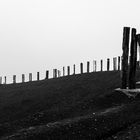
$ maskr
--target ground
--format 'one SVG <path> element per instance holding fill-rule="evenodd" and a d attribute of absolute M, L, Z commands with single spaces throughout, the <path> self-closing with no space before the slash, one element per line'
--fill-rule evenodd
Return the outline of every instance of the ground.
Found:
<path fill-rule="evenodd" d="M 77 75 L 67 76 L 59 78 L 32 82 L 18 84 L 2 85 L 0 88 L 0 129 L 1 139 L 17 139 L 15 140 L 22 139 L 51 139 L 107 139 L 120 139 L 127 136 L 134 135 L 135 126 L 139 128 L 140 114 L 139 103 L 140 105 L 140 97 L 138 94 L 135 98 L 131 97 L 129 98 L 124 94 L 118 91 L 113 90 L 119 88 L 121 83 L 120 75 L 120 71 L 111 71 L 109 72 L 100 72 L 86 73 Z M 140 78 L 140 73 L 137 71 L 137 82 Z"/>

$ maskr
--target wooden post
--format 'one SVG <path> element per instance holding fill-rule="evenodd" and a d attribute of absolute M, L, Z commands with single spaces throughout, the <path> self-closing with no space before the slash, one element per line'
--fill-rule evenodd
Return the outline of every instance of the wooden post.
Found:
<path fill-rule="evenodd" d="M 57 69 L 55 69 L 55 78 L 57 78 L 58 74 L 57 73 Z"/>
<path fill-rule="evenodd" d="M 115 58 L 113 58 L 113 70 L 115 70 Z"/>
<path fill-rule="evenodd" d="M 65 76 L 65 67 L 63 67 L 63 76 Z"/>
<path fill-rule="evenodd" d="M 118 56 L 118 71 L 120 71 L 120 56 Z"/>
<path fill-rule="evenodd" d="M 110 59 L 108 57 L 107 62 L 107 71 L 111 70 L 110 69 Z"/>
<path fill-rule="evenodd" d="M 83 63 L 80 63 L 80 72 L 82 75 L 83 71 Z"/>
<path fill-rule="evenodd" d="M 73 66 L 73 73 L 75 76 L 75 63 Z"/>
<path fill-rule="evenodd" d="M 129 84 L 129 89 L 135 89 L 136 87 L 136 68 L 137 54 L 137 44 L 136 33 L 136 29 L 134 28 L 132 28 L 131 37 L 131 42 L 130 57 L 130 64 L 129 75 L 129 79 L 128 86 Z"/>
<path fill-rule="evenodd" d="M 97 61 L 95 60 L 94 64 L 95 62 L 95 73 L 97 70 Z"/>
<path fill-rule="evenodd" d="M 101 71 L 103 71 L 103 60 L 99 61 L 101 62 Z"/>
<path fill-rule="evenodd" d="M 57 70 L 57 75 L 58 73 L 57 77 L 59 77 L 59 70 Z"/>
<path fill-rule="evenodd" d="M 16 81 L 16 75 L 13 75 L 13 82 L 15 85 Z"/>
<path fill-rule="evenodd" d="M 140 34 L 137 34 L 137 36 L 138 48 L 139 60 L 138 59 L 139 63 L 138 61 L 138 67 L 140 70 Z"/>
<path fill-rule="evenodd" d="M 29 80 L 31 83 L 32 79 L 32 73 L 29 73 Z"/>
<path fill-rule="evenodd" d="M 123 40 L 122 47 L 123 51 L 122 58 L 122 75 L 121 80 L 122 78 L 122 83 L 121 87 L 122 89 L 126 89 L 127 85 L 128 73 L 128 61 L 129 47 L 129 39 L 130 27 L 124 27 L 123 32 Z"/>
<path fill-rule="evenodd" d="M 94 60 L 93 61 L 93 73 L 95 71 L 95 67 Z"/>
<path fill-rule="evenodd" d="M 91 72 L 90 71 L 90 62 L 88 60 L 87 65 L 87 73 Z"/>
<path fill-rule="evenodd" d="M 38 71 L 37 73 L 37 81 L 41 80 L 40 79 L 40 76 Z"/>
<path fill-rule="evenodd" d="M 8 83 L 7 82 L 7 77 L 5 75 L 4 80 L 4 84 Z"/>
<path fill-rule="evenodd" d="M 70 66 L 67 66 L 67 74 L 69 77 L 70 73 Z"/>
<path fill-rule="evenodd" d="M 22 83 L 26 82 L 25 81 L 25 76 L 26 75 L 22 74 Z"/>
<path fill-rule="evenodd" d="M 58 70 L 58 77 L 61 77 L 61 72 L 62 71 Z"/>
<path fill-rule="evenodd" d="M 57 69 L 53 69 L 53 78 L 57 78 Z"/>
<path fill-rule="evenodd" d="M 2 77 L 0 77 L 0 86 L 2 83 Z"/>
<path fill-rule="evenodd" d="M 56 74 L 55 73 L 55 69 L 53 69 L 53 77 L 54 79 Z"/>
<path fill-rule="evenodd" d="M 117 58 L 115 56 L 113 59 L 113 70 L 116 71 L 117 69 Z"/>
<path fill-rule="evenodd" d="M 61 71 L 59 69 L 59 77 L 61 77 Z"/>
<path fill-rule="evenodd" d="M 96 72 L 97 68 L 97 61 L 93 60 L 93 72 Z"/>
<path fill-rule="evenodd" d="M 44 79 L 49 79 L 49 71 L 47 69 L 46 74 L 46 78 Z"/>
<path fill-rule="evenodd" d="M 54 68 L 53 70 L 53 79 L 54 77 Z"/>
<path fill-rule="evenodd" d="M 54 69 L 54 78 L 56 78 L 56 69 Z"/>

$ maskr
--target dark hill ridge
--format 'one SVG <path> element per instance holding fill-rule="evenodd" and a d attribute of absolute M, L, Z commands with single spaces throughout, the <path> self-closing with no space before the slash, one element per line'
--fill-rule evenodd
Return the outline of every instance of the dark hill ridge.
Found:
<path fill-rule="evenodd" d="M 18 119 L 37 112 L 45 110 L 49 111 L 56 110 L 54 111 L 59 111 L 64 109 L 68 109 L 72 107 L 74 107 L 74 108 L 79 105 L 86 102 L 85 106 L 90 103 L 91 101 L 97 97 L 102 96 L 107 93 L 112 92 L 113 89 L 120 86 L 120 73 L 116 71 L 117 72 L 101 72 L 78 75 L 76 75 L 68 76 L 60 78 L 47 80 L 30 82 L 21 84 L 16 84 L 4 85 L 0 87 L 0 110 L 2 113 L 0 116 L 0 122 L 7 121 L 10 119 L 10 121 L 16 119 L 18 116 Z"/>
<path fill-rule="evenodd" d="M 4 85 L 0 87 L 0 123 L 1 127 L 0 132 L 1 135 L 5 135 L 10 134 L 15 131 L 19 129 L 26 128 L 33 126 L 44 124 L 51 122 L 59 121 L 65 119 L 77 117 L 86 115 L 91 113 L 100 111 L 114 106 L 118 106 L 125 103 L 133 102 L 134 99 L 129 99 L 124 95 L 116 93 L 113 89 L 120 87 L 120 71 L 111 71 L 109 72 L 98 72 L 67 76 L 55 79 L 44 80 L 25 83 Z M 138 80 L 140 76 L 139 71 L 137 73 Z"/>

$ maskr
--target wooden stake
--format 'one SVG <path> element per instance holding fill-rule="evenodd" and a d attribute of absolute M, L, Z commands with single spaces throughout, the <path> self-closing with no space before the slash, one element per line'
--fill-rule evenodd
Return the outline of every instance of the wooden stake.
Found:
<path fill-rule="evenodd" d="M 53 79 L 55 77 L 54 74 L 55 72 L 53 68 Z"/>
<path fill-rule="evenodd" d="M 15 85 L 16 81 L 16 75 L 13 75 L 13 82 Z"/>
<path fill-rule="evenodd" d="M 101 62 L 101 71 L 103 71 L 103 60 L 99 61 Z"/>
<path fill-rule="evenodd" d="M 82 75 L 83 72 L 83 63 L 80 63 L 80 71 Z"/>
<path fill-rule="evenodd" d="M 129 47 L 129 39 L 130 27 L 124 27 L 123 32 L 123 40 L 122 47 L 123 51 L 122 58 L 122 75 L 121 80 L 122 78 L 122 83 L 121 87 L 122 89 L 126 89 L 127 85 L 128 73 L 128 61 Z"/>
<path fill-rule="evenodd" d="M 137 38 L 138 46 L 138 52 L 139 56 L 138 65 L 138 69 L 140 69 L 140 34 L 137 34 Z"/>
<path fill-rule="evenodd" d="M 7 77 L 5 75 L 4 80 L 4 84 L 8 83 L 7 82 Z"/>
<path fill-rule="evenodd" d="M 32 73 L 29 73 L 29 80 L 31 83 L 32 79 Z"/>
<path fill-rule="evenodd" d="M 129 89 L 135 89 L 136 87 L 136 68 L 137 54 L 137 44 L 136 33 L 136 29 L 134 28 L 132 28 L 131 39 L 131 43 L 130 58 L 130 65 L 129 76 L 129 80 L 128 85 L 129 83 Z"/>
<path fill-rule="evenodd" d="M 41 80 L 40 79 L 40 76 L 38 71 L 37 73 L 37 81 Z"/>
<path fill-rule="evenodd" d="M 75 63 L 73 66 L 73 73 L 75 76 Z"/>
<path fill-rule="evenodd" d="M 113 59 L 113 70 L 116 71 L 117 69 L 117 58 L 115 56 Z"/>
<path fill-rule="evenodd" d="M 61 77 L 61 72 L 62 71 L 58 70 L 58 77 Z"/>
<path fill-rule="evenodd" d="M 65 67 L 63 67 L 63 76 L 65 76 Z"/>
<path fill-rule="evenodd" d="M 107 62 L 107 71 L 111 70 L 110 69 L 110 59 L 108 57 Z"/>
<path fill-rule="evenodd" d="M 57 78 L 57 69 L 53 70 L 55 71 L 55 78 Z"/>
<path fill-rule="evenodd" d="M 94 61 L 95 67 L 95 73 L 97 70 L 97 61 Z"/>
<path fill-rule="evenodd" d="M 70 66 L 68 66 L 67 69 L 67 74 L 69 77 L 70 73 Z"/>
<path fill-rule="evenodd" d="M 22 83 L 26 82 L 25 81 L 25 76 L 26 75 L 22 74 Z"/>
<path fill-rule="evenodd" d="M 118 56 L 118 71 L 120 71 L 120 56 Z"/>
<path fill-rule="evenodd" d="M 0 84 L 2 84 L 2 77 L 0 77 Z"/>
<path fill-rule="evenodd" d="M 91 72 L 90 71 L 90 62 L 88 60 L 87 65 L 87 73 Z"/>
<path fill-rule="evenodd" d="M 46 74 L 46 78 L 44 79 L 49 79 L 49 71 L 47 69 Z"/>

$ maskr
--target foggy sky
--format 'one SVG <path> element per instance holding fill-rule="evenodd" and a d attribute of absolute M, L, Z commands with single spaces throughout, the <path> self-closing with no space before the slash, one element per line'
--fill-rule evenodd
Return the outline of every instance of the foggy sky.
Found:
<path fill-rule="evenodd" d="M 140 16 L 139 18 L 140 11 L 139 4 L 140 4 L 139 0 L 68 0 L 23 0 L 25 1 L 17 0 L 1 0 L 0 3 L 0 76 L 7 76 L 10 82 L 13 74 L 17 74 L 19 81 L 21 81 L 21 74 L 23 73 L 27 75 L 31 72 L 34 74 L 34 79 L 37 71 L 41 72 L 42 79 L 44 78 L 46 69 L 52 71 L 53 68 L 57 68 L 61 70 L 63 66 L 66 66 L 76 64 L 78 72 L 79 63 L 82 62 L 86 64 L 86 61 L 100 60 L 101 59 L 112 58 L 116 56 L 120 56 L 122 53 L 122 35 L 123 27 L 126 26 L 133 27 L 137 28 L 138 33 L 140 30 Z"/>

